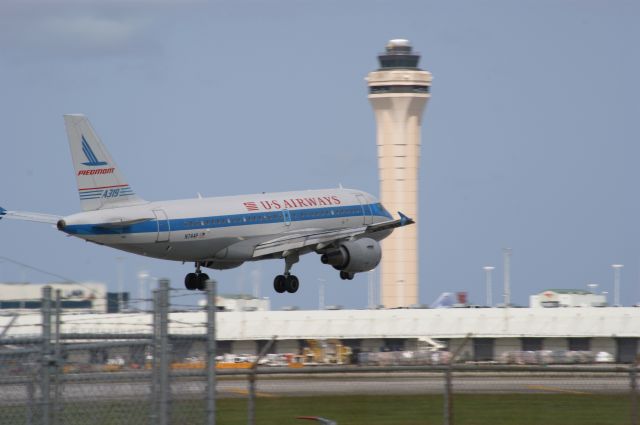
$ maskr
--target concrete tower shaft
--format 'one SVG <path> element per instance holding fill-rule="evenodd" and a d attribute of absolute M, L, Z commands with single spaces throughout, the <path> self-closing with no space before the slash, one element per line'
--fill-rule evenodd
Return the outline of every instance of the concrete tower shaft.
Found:
<path fill-rule="evenodd" d="M 418 183 L 422 116 L 426 103 L 430 96 L 431 74 L 418 68 L 419 55 L 412 51 L 410 43 L 406 40 L 391 40 L 388 44 L 385 52 L 379 55 L 380 69 L 369 73 L 367 80 L 369 87 L 369 98 L 374 110 L 377 126 L 377 138 L 380 187 L 380 200 L 393 215 L 400 211 L 413 218 L 417 218 L 418 210 Z M 399 230 L 383 241 L 383 254 L 381 270 L 381 303 L 388 308 L 407 306 L 418 303 L 418 226 L 414 225 Z"/>

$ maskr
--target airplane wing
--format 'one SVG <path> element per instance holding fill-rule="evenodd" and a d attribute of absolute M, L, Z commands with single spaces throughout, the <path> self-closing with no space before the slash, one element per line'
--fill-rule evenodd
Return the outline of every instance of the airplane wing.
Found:
<path fill-rule="evenodd" d="M 51 224 L 55 224 L 63 217 L 54 215 L 33 212 L 15 211 L 9 211 L 1 207 L 0 208 L 0 219 L 4 218 L 11 219 L 21 220 L 26 221 L 38 222 Z"/>
<path fill-rule="evenodd" d="M 275 253 L 296 250 L 306 247 L 315 245 L 317 249 L 321 249 L 339 240 L 352 238 L 358 236 L 396 228 L 415 223 L 414 220 L 399 212 L 400 218 L 396 220 L 390 220 L 385 222 L 369 225 L 364 225 L 359 227 L 333 230 L 311 229 L 307 229 L 292 233 L 269 240 L 256 245 L 253 255 L 254 258 Z"/>

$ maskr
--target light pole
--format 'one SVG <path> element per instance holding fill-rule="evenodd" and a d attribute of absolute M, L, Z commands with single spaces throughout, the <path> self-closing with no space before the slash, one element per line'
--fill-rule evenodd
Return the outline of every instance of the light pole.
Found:
<path fill-rule="evenodd" d="M 124 257 L 116 257 L 117 263 L 118 285 L 118 290 L 117 288 L 118 293 L 117 297 L 118 301 L 118 312 L 121 313 L 123 308 L 123 284 L 124 286 L 123 279 L 123 263 Z"/>
<path fill-rule="evenodd" d="M 397 299 L 400 300 L 400 306 L 405 306 L 405 280 L 401 279 L 400 278 L 397 282 L 398 288 L 398 295 Z"/>
<path fill-rule="evenodd" d="M 252 270 L 251 275 L 252 282 L 253 284 L 253 296 L 256 300 L 260 298 L 260 290 L 261 274 L 261 270 L 259 264 L 256 269 Z"/>
<path fill-rule="evenodd" d="M 375 307 L 374 294 L 374 270 L 372 270 L 368 272 L 368 308 L 372 309 Z"/>
<path fill-rule="evenodd" d="M 489 307 L 493 306 L 492 305 L 492 271 L 496 268 L 493 266 L 484 266 L 483 269 L 485 272 L 485 278 L 486 300 L 486 305 Z"/>
<path fill-rule="evenodd" d="M 146 310 L 148 306 L 147 307 L 146 297 L 149 290 L 145 291 L 145 283 L 147 283 L 147 278 L 149 277 L 149 273 L 144 270 L 138 271 L 139 287 L 139 296 L 140 310 Z"/>
<path fill-rule="evenodd" d="M 594 295 L 598 294 L 597 293 L 598 284 L 596 283 L 588 283 L 587 286 L 589 288 L 589 292 Z M 595 304 L 595 302 L 593 300 L 589 305 L 592 307 L 597 305 L 600 306 L 600 304 Z"/>
<path fill-rule="evenodd" d="M 325 279 L 321 278 L 318 278 L 319 284 L 319 310 L 324 310 L 325 306 L 325 286 L 324 288 L 325 283 Z"/>
<path fill-rule="evenodd" d="M 613 268 L 614 274 L 614 304 L 616 307 L 621 305 L 620 302 L 620 274 L 621 270 L 624 266 L 621 264 L 612 264 L 611 267 Z"/>
<path fill-rule="evenodd" d="M 504 306 L 509 308 L 510 302 L 510 263 L 512 252 L 512 248 L 503 248 L 504 276 Z"/>

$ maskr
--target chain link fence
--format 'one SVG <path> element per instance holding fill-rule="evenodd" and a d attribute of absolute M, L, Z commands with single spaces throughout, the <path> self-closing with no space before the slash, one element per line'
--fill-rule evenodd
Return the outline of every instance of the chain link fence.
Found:
<path fill-rule="evenodd" d="M 208 288 L 207 323 L 193 323 L 193 334 L 169 334 L 170 291 L 168 281 L 162 281 L 154 296 L 153 322 L 150 331 L 137 333 L 60 334 L 60 326 L 66 318 L 60 314 L 59 301 L 46 288 L 42 296 L 42 335 L 0 339 L 0 424 L 56 425 L 67 424 L 255 424 L 293 424 L 325 417 L 325 423 L 352 424 L 593 424 L 638 424 L 637 366 L 545 365 L 488 365 L 455 363 L 456 353 L 439 352 L 422 365 L 402 364 L 397 353 L 360 357 L 358 365 L 308 366 L 292 363 L 287 366 L 257 366 L 271 344 L 264 344 L 256 357 L 239 368 L 216 368 L 216 356 L 227 348 L 215 340 L 215 286 L 211 282 Z"/>

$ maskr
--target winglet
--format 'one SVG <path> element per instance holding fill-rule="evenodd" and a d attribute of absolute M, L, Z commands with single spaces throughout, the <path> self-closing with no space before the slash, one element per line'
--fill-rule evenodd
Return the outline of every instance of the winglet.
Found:
<path fill-rule="evenodd" d="M 5 209 L 1 207 L 0 208 L 0 219 L 2 219 L 2 215 L 3 217 L 6 213 L 6 209 Z"/>
<path fill-rule="evenodd" d="M 403 226 L 410 224 L 414 224 L 412 223 L 416 222 L 412 219 L 403 214 L 402 212 L 398 211 L 398 213 L 400 217 L 400 225 Z"/>

